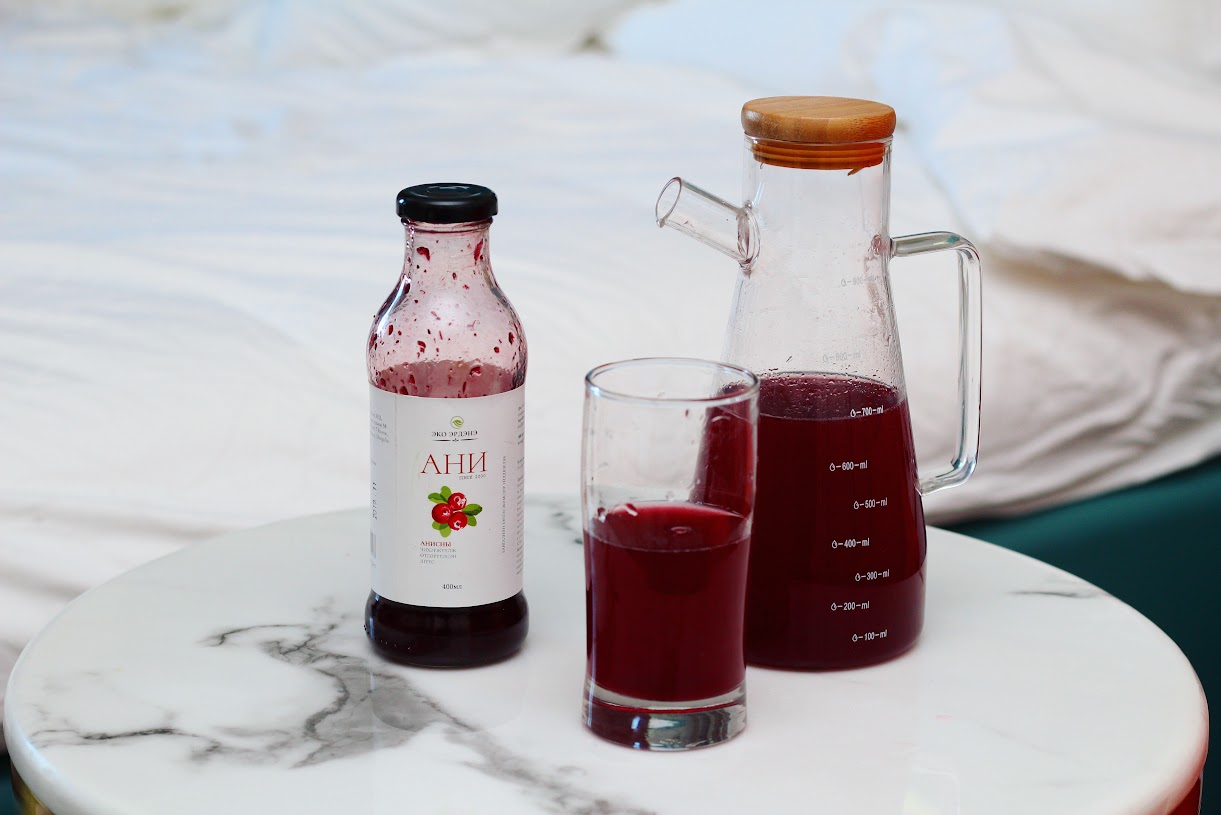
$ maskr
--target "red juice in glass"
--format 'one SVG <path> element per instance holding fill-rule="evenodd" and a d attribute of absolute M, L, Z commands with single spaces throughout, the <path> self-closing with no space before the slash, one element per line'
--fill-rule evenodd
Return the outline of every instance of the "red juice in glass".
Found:
<path fill-rule="evenodd" d="M 608 363 L 591 370 L 585 380 L 582 459 L 582 504 L 585 541 L 587 669 L 582 711 L 585 724 L 597 736 L 621 745 L 650 750 L 687 750 L 719 744 L 742 732 L 746 723 L 745 662 L 743 648 L 743 619 L 754 484 L 758 378 L 744 368 L 697 359 L 651 358 Z"/>
<path fill-rule="evenodd" d="M 757 490 L 750 556 L 745 623 L 746 658 L 752 664 L 797 669 L 854 667 L 884 660 L 907 650 L 917 639 L 923 625 L 925 532 L 907 402 L 898 391 L 877 381 L 857 377 L 793 374 L 761 379 Z"/>
<path fill-rule="evenodd" d="M 593 518 L 585 535 L 588 675 L 602 689 L 627 697 L 662 702 L 707 700 L 730 692 L 743 683 L 745 668 L 743 648 L 744 573 L 747 567 L 749 529 L 745 517 L 725 509 L 685 502 L 623 504 Z"/>

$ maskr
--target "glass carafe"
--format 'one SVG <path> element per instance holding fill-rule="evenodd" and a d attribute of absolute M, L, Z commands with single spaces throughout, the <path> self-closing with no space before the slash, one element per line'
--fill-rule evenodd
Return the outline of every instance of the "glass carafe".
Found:
<path fill-rule="evenodd" d="M 761 378 L 756 508 L 751 541 L 745 641 L 749 663 L 796 669 L 845 668 L 882 661 L 910 649 L 922 630 L 925 587 L 925 528 L 921 496 L 963 482 L 974 469 L 978 444 L 981 346 L 979 262 L 974 246 L 959 236 L 942 232 L 891 238 L 889 234 L 889 164 L 895 112 L 881 103 L 829 97 L 775 97 L 747 102 L 742 111 L 745 138 L 744 206 L 737 207 L 676 177 L 663 190 L 657 204 L 658 225 L 673 227 L 737 259 L 741 269 L 725 341 L 723 360 L 751 369 Z M 961 355 L 959 368 L 960 424 L 956 456 L 946 469 L 920 477 L 916 465 L 901 354 L 888 276 L 891 257 L 954 249 L 958 259 Z"/>

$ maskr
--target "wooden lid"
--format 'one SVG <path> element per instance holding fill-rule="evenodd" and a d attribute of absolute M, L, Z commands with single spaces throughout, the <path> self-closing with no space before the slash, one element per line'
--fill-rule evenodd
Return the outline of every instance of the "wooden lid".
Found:
<path fill-rule="evenodd" d="M 746 134 L 755 138 L 812 144 L 834 144 L 857 143 L 888 138 L 893 135 L 896 121 L 895 111 L 888 105 L 871 101 L 838 97 L 798 96 L 781 96 L 751 100 L 742 107 L 741 120 Z"/>
<path fill-rule="evenodd" d="M 798 169 L 847 170 L 854 172 L 883 163 L 895 126 L 896 116 L 891 106 L 871 101 L 838 97 L 784 96 L 755 99 L 743 105 L 741 119 L 755 159 L 765 164 Z"/>

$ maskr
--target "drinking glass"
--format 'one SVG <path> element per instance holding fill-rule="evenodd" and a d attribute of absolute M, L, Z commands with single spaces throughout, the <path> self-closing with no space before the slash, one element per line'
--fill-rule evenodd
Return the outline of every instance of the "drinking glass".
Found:
<path fill-rule="evenodd" d="M 731 365 L 694 359 L 660 358 L 616 362 L 597 367 L 586 376 L 582 462 L 582 499 L 586 578 L 587 667 L 583 710 L 586 726 L 603 738 L 640 749 L 681 750 L 714 744 L 731 738 L 745 727 L 743 628 L 749 540 L 754 498 L 759 382 L 750 371 Z"/>

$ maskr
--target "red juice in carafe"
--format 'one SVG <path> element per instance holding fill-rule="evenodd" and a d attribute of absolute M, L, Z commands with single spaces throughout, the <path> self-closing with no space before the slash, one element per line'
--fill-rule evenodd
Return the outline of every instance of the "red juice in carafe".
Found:
<path fill-rule="evenodd" d="M 907 650 L 918 637 L 923 625 L 925 532 L 907 402 L 897 390 L 874 380 L 843 376 L 785 374 L 761 379 L 756 503 L 751 540 L 745 624 L 745 654 L 750 664 L 800 669 L 853 667 L 881 661 Z"/>
<path fill-rule="evenodd" d="M 732 691 L 744 681 L 745 664 L 742 651 L 743 573 L 747 567 L 748 533 L 745 517 L 723 509 L 685 502 L 642 503 L 621 505 L 592 520 L 586 538 L 587 655 L 591 680 L 615 694 L 655 701 L 695 701 L 713 698 Z"/>

